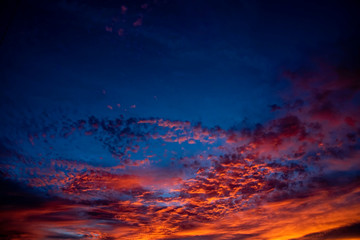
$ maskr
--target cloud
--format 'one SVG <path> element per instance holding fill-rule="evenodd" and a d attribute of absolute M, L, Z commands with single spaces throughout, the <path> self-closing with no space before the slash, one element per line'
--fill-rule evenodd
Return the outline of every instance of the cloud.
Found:
<path fill-rule="evenodd" d="M 360 237 L 360 233 L 359 229 L 360 229 L 360 223 L 356 223 L 351 225 L 333 229 L 327 231 L 315 233 L 310 234 L 298 239 L 299 240 L 303 240 L 312 239 L 316 240 L 317 239 L 334 239 L 332 240 L 339 239 L 356 239 Z"/>
<path fill-rule="evenodd" d="M 157 118 L 126 118 L 122 116 L 114 119 L 92 116 L 82 119 L 62 119 L 56 123 L 30 124 L 26 131 L 14 132 L 11 136 L 2 138 L 0 149 L 1 157 L 0 166 L 4 199 L 2 217 L 2 234 L 13 238 L 124 239 L 189 239 L 197 237 L 207 239 L 305 239 L 319 236 L 336 237 L 359 223 L 359 136 L 360 122 L 356 100 L 359 96 L 359 89 L 353 88 L 354 80 L 343 81 L 343 76 L 333 68 L 328 67 L 317 73 L 292 72 L 288 76 L 295 87 L 294 98 L 284 100 L 284 106 L 277 108 L 277 114 L 274 118 L 251 129 L 223 129 L 219 127 L 209 128 L 192 122 Z M 334 229 L 340 229 L 336 234 Z"/>

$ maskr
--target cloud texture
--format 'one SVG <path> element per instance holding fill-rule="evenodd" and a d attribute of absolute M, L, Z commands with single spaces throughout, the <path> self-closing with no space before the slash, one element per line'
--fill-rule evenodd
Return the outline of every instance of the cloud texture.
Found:
<path fill-rule="evenodd" d="M 159 118 L 141 119 L 120 117 L 116 119 L 101 119 L 94 116 L 79 120 L 67 119 L 51 125 L 46 122 L 23 132 L 12 133 L 13 139 L 3 139 L 1 147 L 1 161 L 2 193 L 5 197 L 1 213 L 1 227 L 3 236 L 13 239 L 183 239 L 312 239 L 324 235 L 329 239 L 338 239 L 337 232 L 349 229 L 346 236 L 359 235 L 354 229 L 360 221 L 360 177 L 360 147 L 359 143 L 360 127 L 360 117 L 358 113 L 359 86 L 356 77 L 344 76 L 334 68 L 327 67 L 316 72 L 288 72 L 284 74 L 294 86 L 291 90 L 292 99 L 285 95 L 283 105 L 276 108 L 277 117 L 252 129 L 246 128 L 224 130 L 219 127 L 207 128 L 198 123 L 168 120 Z"/>

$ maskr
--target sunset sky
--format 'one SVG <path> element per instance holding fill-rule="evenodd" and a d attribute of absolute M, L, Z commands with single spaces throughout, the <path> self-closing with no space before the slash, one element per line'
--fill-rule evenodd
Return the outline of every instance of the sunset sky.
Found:
<path fill-rule="evenodd" d="M 0 239 L 59 239 L 146 240 L 360 240 L 360 4 L 355 1 L 161 0 L 5 0 L 0 3 L 0 224 Z"/>

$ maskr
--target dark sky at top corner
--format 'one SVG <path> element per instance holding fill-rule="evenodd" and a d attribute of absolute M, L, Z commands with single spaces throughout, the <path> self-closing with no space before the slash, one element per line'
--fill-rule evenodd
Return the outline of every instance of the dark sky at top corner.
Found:
<path fill-rule="evenodd" d="M 173 1 L 65 1 L 31 1 L 3 1 L 1 32 L 4 37 L 1 47 L 1 111 L 6 115 L 12 115 L 11 122 L 26 116 L 33 117 L 42 112 L 61 112 L 72 117 L 79 118 L 95 114 L 110 117 L 122 114 L 133 117 L 158 117 L 202 122 L 209 126 L 218 125 L 228 127 L 235 125 L 246 118 L 252 124 L 272 118 L 268 105 L 282 102 L 278 93 L 289 87 L 282 77 L 283 70 L 293 69 L 309 64 L 314 57 L 337 63 L 350 56 L 343 51 L 350 45 L 356 45 L 353 39 L 359 22 L 357 16 L 358 4 L 354 1 Z M 112 111 L 106 106 L 115 106 L 120 103 L 122 110 Z"/>

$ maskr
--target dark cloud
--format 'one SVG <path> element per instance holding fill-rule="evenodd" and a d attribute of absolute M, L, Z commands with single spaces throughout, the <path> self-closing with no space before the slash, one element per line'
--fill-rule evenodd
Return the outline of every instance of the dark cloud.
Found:
<path fill-rule="evenodd" d="M 355 239 L 360 237 L 360 223 L 356 223 L 351 225 L 334 229 L 328 230 L 329 231 L 320 232 L 309 234 L 301 238 L 298 238 L 298 240 L 306 240 L 311 239 L 315 240 L 320 239 L 332 240 L 339 239 Z"/>

